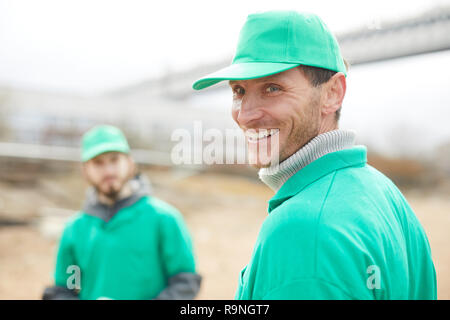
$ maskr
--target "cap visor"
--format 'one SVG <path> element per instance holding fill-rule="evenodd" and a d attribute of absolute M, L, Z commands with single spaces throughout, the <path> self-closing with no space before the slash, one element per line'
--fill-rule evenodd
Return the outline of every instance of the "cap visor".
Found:
<path fill-rule="evenodd" d="M 124 144 L 105 143 L 105 144 L 98 145 L 98 146 L 82 154 L 82 162 L 85 162 L 96 157 L 101 154 L 108 152 L 119 152 L 128 154 L 130 150 L 129 149 L 128 147 L 123 145 Z"/>
<path fill-rule="evenodd" d="M 239 63 L 233 64 L 216 72 L 210 74 L 196 81 L 193 85 L 193 89 L 200 90 L 225 80 L 247 80 L 259 78 L 282 72 L 300 65 L 301 64 L 282 63 L 260 62 L 249 62 L 247 63 Z"/>

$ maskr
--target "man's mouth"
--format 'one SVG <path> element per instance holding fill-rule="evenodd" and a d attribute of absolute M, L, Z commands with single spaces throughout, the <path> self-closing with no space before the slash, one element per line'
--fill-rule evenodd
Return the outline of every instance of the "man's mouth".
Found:
<path fill-rule="evenodd" d="M 250 129 L 245 131 L 245 135 L 249 143 L 257 143 L 269 138 L 270 137 L 278 133 L 280 129 Z"/>
<path fill-rule="evenodd" d="M 104 178 L 102 181 L 102 183 L 111 183 L 115 181 L 116 180 L 118 179 L 115 177 L 106 177 L 108 178 Z"/>

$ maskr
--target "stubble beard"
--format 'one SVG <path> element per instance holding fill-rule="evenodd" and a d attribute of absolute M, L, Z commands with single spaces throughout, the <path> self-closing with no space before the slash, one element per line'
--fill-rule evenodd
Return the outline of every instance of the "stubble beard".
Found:
<path fill-rule="evenodd" d="M 280 163 L 288 158 L 300 149 L 305 145 L 311 140 L 319 134 L 320 125 L 319 121 L 320 115 L 319 105 L 320 97 L 316 95 L 313 95 L 307 109 L 306 109 L 304 114 L 300 117 L 300 121 L 297 125 L 292 128 L 291 132 L 287 138 L 286 142 L 286 146 L 280 151 Z"/>
<path fill-rule="evenodd" d="M 131 173 L 124 178 L 120 181 L 119 186 L 116 188 L 114 184 L 109 186 L 106 190 L 100 186 L 101 183 L 96 185 L 94 183 L 93 186 L 96 191 L 98 195 L 106 198 L 113 202 L 117 201 L 120 196 L 121 192 L 131 178 Z"/>

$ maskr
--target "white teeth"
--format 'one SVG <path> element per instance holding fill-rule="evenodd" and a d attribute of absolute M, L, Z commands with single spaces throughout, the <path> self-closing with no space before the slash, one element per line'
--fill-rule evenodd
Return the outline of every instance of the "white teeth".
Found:
<path fill-rule="evenodd" d="M 245 135 L 248 139 L 248 140 L 253 142 L 259 140 L 259 139 L 263 139 L 267 137 L 277 133 L 280 130 L 278 129 L 263 129 L 257 130 L 251 129 L 246 131 L 245 130 Z"/>
<path fill-rule="evenodd" d="M 270 135 L 273 135 L 279 132 L 279 129 L 271 129 L 270 131 Z"/>

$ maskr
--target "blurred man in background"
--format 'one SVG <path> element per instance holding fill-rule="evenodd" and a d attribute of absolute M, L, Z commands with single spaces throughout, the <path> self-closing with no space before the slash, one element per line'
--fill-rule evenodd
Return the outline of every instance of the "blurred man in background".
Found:
<path fill-rule="evenodd" d="M 249 264 L 241 271 L 236 299 L 436 299 L 436 276 L 428 240 L 422 227 L 403 195 L 390 180 L 367 163 L 366 147 L 355 145 L 355 132 L 338 128 L 339 115 L 346 90 L 346 67 L 336 39 L 317 15 L 285 11 L 276 11 L 250 15 L 241 31 L 236 53 L 232 65 L 198 80 L 193 86 L 197 91 L 227 79 L 233 92 L 232 117 L 247 136 L 249 159 L 263 159 L 262 152 L 276 149 L 278 159 L 270 158 L 270 162 L 256 161 L 260 178 L 276 193 L 269 203 L 269 215 L 263 223 Z"/>
<path fill-rule="evenodd" d="M 189 233 L 181 215 L 176 209 L 151 195 L 149 181 L 140 174 L 136 174 L 136 166 L 130 155 L 127 140 L 119 129 L 112 126 L 102 125 L 92 129 L 83 136 L 82 145 L 83 174 L 86 180 L 92 187 L 89 191 L 83 209 L 67 223 L 61 239 L 57 256 L 55 275 L 55 285 L 46 289 L 43 298 L 49 299 L 191 299 L 195 297 L 199 290 L 201 278 L 196 272 L 192 245 Z"/>

